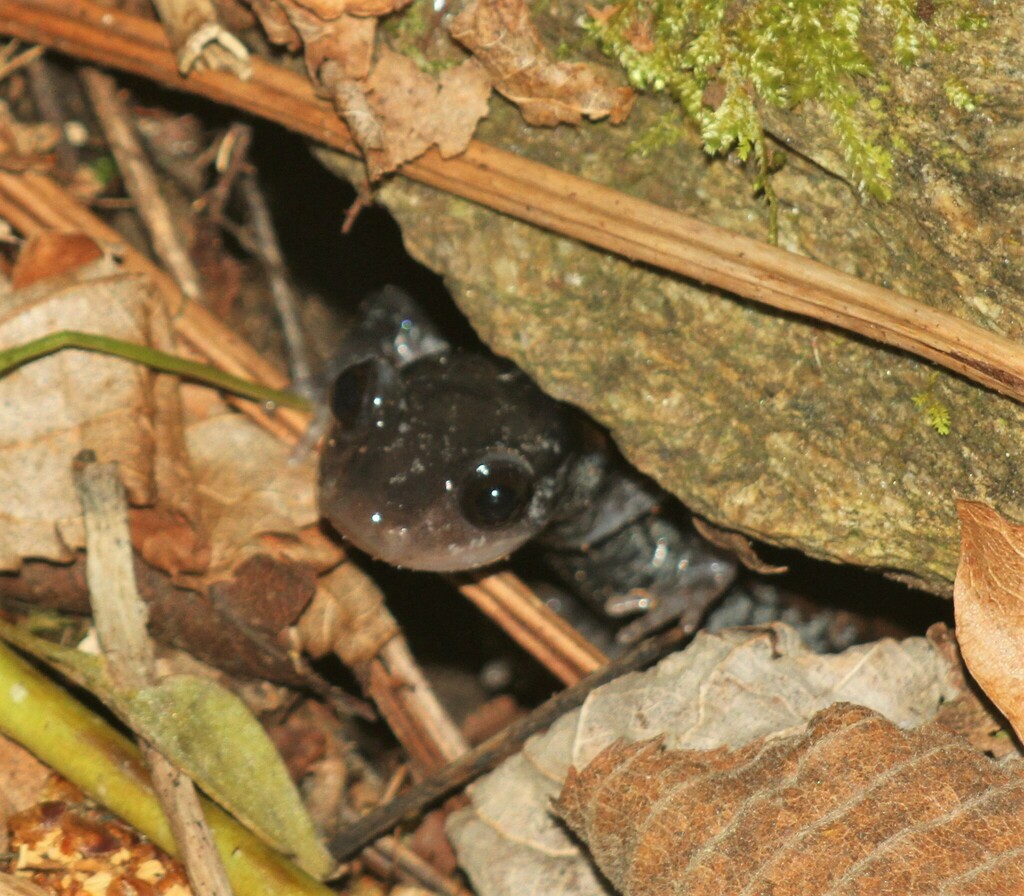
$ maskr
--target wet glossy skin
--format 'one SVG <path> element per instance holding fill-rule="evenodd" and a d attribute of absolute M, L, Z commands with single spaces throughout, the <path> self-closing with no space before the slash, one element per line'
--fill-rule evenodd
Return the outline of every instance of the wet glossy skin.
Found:
<path fill-rule="evenodd" d="M 563 501 L 566 477 L 575 455 L 577 432 L 572 416 L 544 394 L 517 368 L 490 356 L 453 351 L 428 337 L 396 351 L 407 317 L 394 328 L 395 315 L 382 314 L 379 328 L 353 350 L 370 356 L 343 372 L 336 383 L 332 400 L 335 419 L 322 451 L 319 478 L 321 512 L 348 540 L 372 556 L 396 566 L 435 571 L 461 570 L 485 565 L 505 557 L 548 526 Z M 384 296 L 403 311 L 399 296 Z"/>
<path fill-rule="evenodd" d="M 546 396 L 516 367 L 492 356 L 451 350 L 403 293 L 388 287 L 375 297 L 341 353 L 349 362 L 336 381 L 332 398 L 334 420 L 321 454 L 319 484 L 321 513 L 347 540 L 370 555 L 396 566 L 433 571 L 464 570 L 496 562 L 535 539 L 552 569 L 591 606 L 615 617 L 643 612 L 644 616 L 620 632 L 620 640 L 632 640 L 678 617 L 695 626 L 708 605 L 722 593 L 735 576 L 735 563 L 657 509 L 669 498 L 621 461 L 576 413 Z"/>

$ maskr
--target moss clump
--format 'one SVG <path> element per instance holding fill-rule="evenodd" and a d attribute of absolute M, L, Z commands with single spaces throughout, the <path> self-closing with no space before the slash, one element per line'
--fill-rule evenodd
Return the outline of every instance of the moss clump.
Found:
<path fill-rule="evenodd" d="M 825 109 L 840 150 L 859 189 L 885 201 L 891 194 L 893 159 L 884 139 L 880 109 L 866 102 L 856 80 L 871 73 L 860 35 L 864 8 L 870 1 L 873 14 L 890 33 L 893 56 L 902 64 L 911 64 L 923 47 L 935 41 L 929 26 L 915 15 L 916 0 L 627 0 L 621 5 L 594 12 L 588 27 L 605 52 L 619 60 L 636 88 L 670 93 L 700 127 L 705 149 L 711 154 L 733 151 L 743 160 L 754 157 L 758 173 L 757 185 L 771 199 L 768 177 L 774 162 L 767 148 L 759 107 L 765 104 L 789 110 L 806 100 L 816 100 Z"/>
<path fill-rule="evenodd" d="M 912 396 L 912 401 L 922 412 L 929 426 L 942 436 L 950 435 L 951 427 L 951 417 L 949 407 L 936 396 L 935 391 L 939 373 L 935 372 L 929 378 L 924 388 L 919 392 Z"/>

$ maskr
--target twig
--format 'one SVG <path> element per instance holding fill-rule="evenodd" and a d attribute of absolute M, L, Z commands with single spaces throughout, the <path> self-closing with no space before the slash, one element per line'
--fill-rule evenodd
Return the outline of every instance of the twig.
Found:
<path fill-rule="evenodd" d="M 78 152 L 68 138 L 64 95 L 58 85 L 58 79 L 52 62 L 43 58 L 35 58 L 28 64 L 27 72 L 30 91 L 37 110 L 41 118 L 60 130 L 61 136 L 55 150 L 58 169 L 67 175 L 71 175 L 75 170 L 78 163 Z M 6 65 L 0 71 L 0 81 L 5 77 Z M 37 47 L 40 51 L 46 48 Z"/>
<path fill-rule="evenodd" d="M 174 223 L 169 206 L 163 196 L 156 175 L 148 161 L 144 148 L 133 126 L 127 108 L 119 96 L 116 82 L 112 76 L 87 67 L 80 75 L 129 193 L 135 204 L 135 210 L 145 225 L 156 254 L 170 272 L 184 295 L 193 300 L 200 299 L 202 292 L 200 276 Z"/>
<path fill-rule="evenodd" d="M 4 62 L 0 67 L 0 81 L 5 79 L 15 72 L 26 65 L 30 65 L 40 58 L 45 51 L 45 47 L 38 46 L 25 49 L 11 59 Z"/>
<path fill-rule="evenodd" d="M 250 224 L 255 240 L 258 257 L 264 268 L 288 350 L 289 365 L 295 391 L 311 400 L 314 393 L 314 378 L 311 366 L 308 340 L 300 319 L 297 297 L 291 283 L 266 200 L 254 174 L 244 174 L 239 181 L 240 195 L 248 210 Z"/>
<path fill-rule="evenodd" d="M 444 161 L 434 150 L 400 169 L 405 176 L 611 252 L 698 280 L 763 304 L 836 326 L 929 360 L 1018 401 L 1024 401 L 1024 347 L 983 328 L 816 262 L 475 141 L 464 155 Z M 329 146 L 355 155 L 350 133 L 302 76 L 254 58 L 252 81 L 245 85 L 215 72 L 202 72 L 183 82 L 179 78 L 164 36 L 156 25 L 84 0 L 6 0 L 0 30 L 28 41 L 60 46 L 63 52 L 142 75 L 175 89 L 184 89 L 259 115 Z"/>
<path fill-rule="evenodd" d="M 226 218 L 225 209 L 238 180 L 250 166 L 248 155 L 252 139 L 252 129 L 249 125 L 236 122 L 232 124 L 209 152 L 218 176 L 211 188 L 198 200 L 197 207 L 203 210 L 219 226 Z"/>
<path fill-rule="evenodd" d="M 442 874 L 394 837 L 388 836 L 381 838 L 363 851 L 362 859 L 385 879 L 396 871 L 406 878 L 417 881 L 421 885 L 446 896 L 473 896 L 467 890 Z"/>
<path fill-rule="evenodd" d="M 84 452 L 74 461 L 74 482 L 83 509 L 87 546 L 87 579 L 97 633 L 107 659 L 107 668 L 119 687 L 134 690 L 156 683 L 155 656 L 146 628 L 148 613 L 136 587 L 129 529 L 127 499 L 116 463 L 99 465 L 93 452 Z M 231 888 L 208 827 L 193 783 L 154 748 L 144 743 L 141 748 L 152 775 L 153 786 L 165 811 L 195 896 L 231 896 Z"/>
<path fill-rule="evenodd" d="M 494 621 L 557 678 L 567 685 L 572 685 L 607 662 L 607 657 L 538 598 L 535 593 L 511 572 L 500 572 L 474 578 L 459 577 L 455 580 L 461 593 Z"/>
<path fill-rule="evenodd" d="M 382 647 L 377 658 L 369 666 L 367 688 L 381 712 L 421 773 L 431 772 L 464 755 L 470 749 L 456 725 L 439 701 L 433 688 L 415 660 L 403 635 L 392 639 Z"/>
<path fill-rule="evenodd" d="M 330 849 L 337 859 L 343 860 L 391 829 L 405 817 L 419 812 L 436 801 L 459 789 L 492 768 L 500 761 L 518 750 L 529 736 L 549 726 L 563 714 L 581 704 L 592 690 L 626 673 L 643 667 L 675 648 L 690 635 L 688 631 L 678 627 L 642 642 L 576 684 L 558 693 L 526 716 L 516 721 L 436 774 L 414 786 L 391 802 L 369 812 L 358 821 L 337 833 L 331 840 Z"/>

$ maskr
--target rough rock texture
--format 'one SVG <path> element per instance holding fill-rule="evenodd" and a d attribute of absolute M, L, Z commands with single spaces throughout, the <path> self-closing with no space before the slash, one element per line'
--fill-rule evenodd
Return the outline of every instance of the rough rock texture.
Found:
<path fill-rule="evenodd" d="M 411 253 L 441 274 L 484 341 L 526 369 L 551 394 L 577 405 L 609 428 L 626 456 L 696 511 L 719 525 L 828 559 L 895 571 L 946 594 L 954 574 L 958 547 L 954 495 L 986 501 L 1010 517 L 1024 518 L 1019 469 L 1024 408 L 907 356 L 615 258 L 400 178 L 382 188 L 379 199 L 396 215 Z M 771 112 L 768 126 L 789 151 L 786 166 L 772 179 L 780 200 L 780 244 L 1016 338 L 1024 331 L 1022 280 L 1024 110 L 1024 5 L 984 3 L 985 28 L 947 27 L 914 66 L 902 68 L 871 42 L 878 23 L 863 25 L 875 72 L 861 83 L 896 148 L 893 199 L 887 205 L 858 197 L 813 103 L 794 114 Z M 731 160 L 708 160 L 694 138 L 640 158 L 630 147 L 673 107 L 654 101 L 641 102 L 626 124 L 546 131 L 526 128 L 516 113 L 496 100 L 480 139 L 757 238 L 767 237 L 766 210 L 751 194 L 752 176 Z M 913 396 L 948 408 L 951 432 L 945 437 L 931 428 Z M 976 108 L 958 108 L 950 99 L 950 85 L 966 86 Z"/>

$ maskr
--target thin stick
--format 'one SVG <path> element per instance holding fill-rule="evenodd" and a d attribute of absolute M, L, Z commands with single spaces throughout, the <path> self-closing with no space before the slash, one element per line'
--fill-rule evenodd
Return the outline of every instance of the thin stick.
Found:
<path fill-rule="evenodd" d="M 624 654 L 572 686 L 558 693 L 527 715 L 467 753 L 438 773 L 422 781 L 389 803 L 373 810 L 348 827 L 338 832 L 331 840 L 330 847 L 336 859 L 343 860 L 394 827 L 406 816 L 418 813 L 431 804 L 464 786 L 519 749 L 529 736 L 549 726 L 566 712 L 582 704 L 592 690 L 626 673 L 643 667 L 675 648 L 690 635 L 690 630 L 677 627 L 640 643 Z"/>
<path fill-rule="evenodd" d="M 567 685 L 574 684 L 606 663 L 609 659 L 582 635 L 552 610 L 515 574 L 504 571 L 474 578 L 458 577 L 454 580 L 461 593 L 494 621 L 553 675 Z"/>
<path fill-rule="evenodd" d="M 258 257 L 263 266 L 288 350 L 289 364 L 294 389 L 299 395 L 312 399 L 315 392 L 308 337 L 301 321 L 298 298 L 293 287 L 273 223 L 268 204 L 254 175 L 246 172 L 238 181 L 239 193 L 246 207 Z"/>
<path fill-rule="evenodd" d="M 611 252 L 665 269 L 781 310 L 818 320 L 927 359 L 1024 403 L 1024 349 L 1010 339 L 827 266 L 498 149 L 473 141 L 465 154 L 445 161 L 434 150 L 400 169 L 405 176 Z M 216 72 L 202 72 L 182 82 L 160 26 L 84 0 L 6 0 L 0 30 L 28 41 L 59 46 L 63 52 L 133 72 L 178 90 L 186 90 L 254 113 L 344 152 L 356 153 L 349 131 L 326 102 L 315 98 L 312 86 L 300 75 L 254 58 L 252 82 L 243 84 Z"/>
<path fill-rule="evenodd" d="M 194 301 L 200 299 L 202 291 L 199 271 L 193 263 L 171 214 L 170 207 L 164 198 L 156 175 L 151 166 L 124 102 L 118 94 L 117 83 L 111 75 L 87 67 L 80 75 L 134 205 L 134 210 L 146 227 L 154 252 L 174 278 L 183 294 Z"/>

